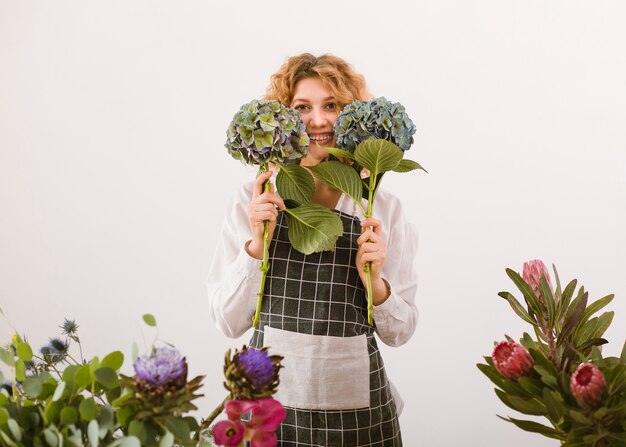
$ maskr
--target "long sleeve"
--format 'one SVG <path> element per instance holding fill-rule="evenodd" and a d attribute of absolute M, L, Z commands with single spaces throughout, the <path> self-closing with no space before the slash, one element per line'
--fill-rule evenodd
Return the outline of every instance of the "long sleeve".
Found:
<path fill-rule="evenodd" d="M 415 261 L 417 253 L 417 232 L 413 224 L 405 220 L 400 202 L 394 195 L 379 191 L 374 210 L 374 217 L 379 218 L 383 224 L 383 237 L 387 232 L 387 255 L 383 268 L 382 276 L 390 284 L 391 294 L 385 302 L 375 307 L 373 314 L 377 332 L 381 340 L 386 344 L 392 346 L 398 346 L 407 342 L 414 333 L 418 318 L 418 312 L 415 302 L 415 298 L 417 290 L 417 274 L 415 266 Z"/>
<path fill-rule="evenodd" d="M 251 238 L 247 214 L 247 205 L 252 194 L 252 182 L 239 190 L 230 203 L 217 244 L 208 277 L 207 284 L 210 304 L 211 318 L 217 326 L 226 336 L 235 338 L 240 336 L 252 326 L 252 319 L 256 306 L 256 301 L 261 274 L 259 269 L 260 261 L 249 256 L 244 248 L 245 243 Z"/>

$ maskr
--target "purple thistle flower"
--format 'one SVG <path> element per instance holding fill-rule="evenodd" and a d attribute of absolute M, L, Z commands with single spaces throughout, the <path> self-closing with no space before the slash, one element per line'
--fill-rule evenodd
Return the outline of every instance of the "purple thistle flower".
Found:
<path fill-rule="evenodd" d="M 158 386 L 186 377 L 187 371 L 186 359 L 182 357 L 179 351 L 173 347 L 161 346 L 153 350 L 150 356 L 141 356 L 137 358 L 133 365 L 136 373 L 136 379 Z"/>
<path fill-rule="evenodd" d="M 274 374 L 276 367 L 266 350 L 258 350 L 250 348 L 235 355 L 234 361 L 241 373 L 245 375 L 252 384 L 258 387 L 262 387 L 272 383 L 274 379 Z"/>

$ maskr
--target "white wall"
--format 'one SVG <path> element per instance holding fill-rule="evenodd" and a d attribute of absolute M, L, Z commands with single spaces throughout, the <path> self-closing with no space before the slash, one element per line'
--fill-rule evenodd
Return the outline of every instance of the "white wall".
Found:
<path fill-rule="evenodd" d="M 263 94 L 269 78 L 287 56 L 306 51 L 342 55 L 366 76 L 373 92 L 404 104 L 419 128 L 410 156 L 427 167 L 429 174 L 388 176 L 384 186 L 402 198 L 409 216 L 420 228 L 420 323 L 414 338 L 404 347 L 384 350 L 388 371 L 405 397 L 406 407 L 401 420 L 406 445 L 442 446 L 557 445 L 499 420 L 494 414 L 516 415 L 499 403 L 487 379 L 474 366 L 505 333 L 518 338 L 526 328 L 496 292 L 514 289 L 503 271 L 536 257 L 558 265 L 562 279 L 578 278 L 596 299 L 614 291 L 618 297 L 609 307 L 617 312 L 605 352 L 618 355 L 626 332 L 624 261 L 626 217 L 626 6 L 621 1 L 406 1 L 229 2 L 183 1 L 36 2 L 0 0 L 0 303 L 13 325 L 38 347 L 54 334 L 65 316 L 78 320 L 84 351 L 97 356 L 118 348 L 130 355 L 131 342 L 142 340 L 141 315 L 151 311 L 159 321 L 161 337 L 177 345 L 188 357 L 192 374 L 207 374 L 201 408 L 205 415 L 223 398 L 221 371 L 224 351 L 247 341 L 226 339 L 209 323 L 204 281 L 229 195 L 255 172 L 230 159 L 223 147 L 226 127 L 239 105 Z M 0 334 L 7 341 L 9 327 L 1 321 Z M 143 328 L 146 340 L 154 334 Z"/>

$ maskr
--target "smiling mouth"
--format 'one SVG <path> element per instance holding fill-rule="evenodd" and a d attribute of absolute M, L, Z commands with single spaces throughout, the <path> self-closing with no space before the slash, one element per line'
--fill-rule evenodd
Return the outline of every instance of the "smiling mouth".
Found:
<path fill-rule="evenodd" d="M 309 135 L 309 136 L 311 143 L 321 144 L 319 145 L 330 142 L 333 138 L 334 134 L 332 133 L 325 133 L 327 134 Z"/>

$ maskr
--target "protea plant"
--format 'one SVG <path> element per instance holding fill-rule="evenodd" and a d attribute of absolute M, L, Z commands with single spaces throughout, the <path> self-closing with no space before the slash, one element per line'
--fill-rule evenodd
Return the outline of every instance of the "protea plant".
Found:
<path fill-rule="evenodd" d="M 522 275 L 510 269 L 506 271 L 524 297 L 524 306 L 510 292 L 499 292 L 500 296 L 507 300 L 517 315 L 531 325 L 536 338 L 525 332 L 519 344 L 509 339 L 496 345 L 491 357 L 485 357 L 486 363 L 477 366 L 496 386 L 496 394 L 505 405 L 524 414 L 546 417 L 551 427 L 537 422 L 508 417 L 504 419 L 527 431 L 534 432 L 559 440 L 563 447 L 583 447 L 626 446 L 626 342 L 620 357 L 604 357 L 598 347 L 608 342 L 601 337 L 612 322 L 613 312 L 606 312 L 596 318 L 592 316 L 613 300 L 613 295 L 606 296 L 588 305 L 588 293 L 581 286 L 576 294 L 577 280 L 572 280 L 563 289 L 555 267 L 554 274 L 556 289 L 552 288 L 549 275 L 542 261 L 535 260 L 524 264 Z"/>

